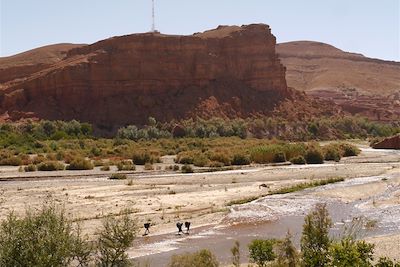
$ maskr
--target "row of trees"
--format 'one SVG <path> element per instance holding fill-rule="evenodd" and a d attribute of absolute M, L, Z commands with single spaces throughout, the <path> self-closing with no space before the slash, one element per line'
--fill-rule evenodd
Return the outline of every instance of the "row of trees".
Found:
<path fill-rule="evenodd" d="M 400 132 L 400 125 L 371 122 L 365 118 L 353 117 L 323 118 L 307 121 L 289 121 L 283 118 L 263 117 L 239 119 L 226 120 L 219 118 L 215 118 L 206 120 L 202 119 L 193 120 L 193 119 L 179 121 L 179 122 L 174 121 L 167 123 L 157 123 L 154 118 L 149 118 L 149 124 L 140 129 L 132 125 L 120 129 L 117 134 L 117 138 L 130 139 L 136 141 L 142 139 L 154 139 L 170 137 L 191 137 L 204 138 L 237 136 L 241 138 L 251 137 L 262 138 L 275 138 L 283 140 L 289 140 L 304 141 L 318 139 L 326 140 L 331 139 L 336 139 L 376 137 L 382 137 L 393 135 Z"/>

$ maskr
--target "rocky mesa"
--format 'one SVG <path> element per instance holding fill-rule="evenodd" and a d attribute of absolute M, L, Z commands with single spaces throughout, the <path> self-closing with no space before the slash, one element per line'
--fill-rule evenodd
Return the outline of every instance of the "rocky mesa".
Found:
<path fill-rule="evenodd" d="M 27 117 L 68 120 L 75 119 L 92 123 L 100 128 L 113 128 L 128 124 L 141 124 L 146 122 L 148 117 L 152 116 L 161 121 L 166 121 L 198 116 L 203 117 L 244 117 L 256 114 L 270 114 L 281 106 L 285 107 L 281 112 L 292 109 L 308 112 L 321 112 L 315 103 L 306 99 L 305 95 L 287 87 L 284 68 L 275 52 L 276 40 L 268 26 L 261 23 L 242 26 L 221 26 L 216 29 L 187 36 L 177 36 L 154 33 L 135 34 L 107 39 L 90 45 L 81 45 L 68 50 L 63 58 L 46 67 L 30 73 L 24 77 L 2 78 L 0 97 L 0 109 L 3 119 L 16 120 Z M 296 104 L 291 105 L 286 102 L 297 100 Z"/>

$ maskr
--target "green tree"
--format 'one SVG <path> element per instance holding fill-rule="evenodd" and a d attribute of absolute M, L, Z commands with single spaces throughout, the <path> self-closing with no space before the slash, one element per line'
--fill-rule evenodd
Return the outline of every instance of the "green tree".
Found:
<path fill-rule="evenodd" d="M 302 261 L 304 266 L 311 267 L 321 267 L 328 266 L 329 260 L 329 249 L 331 241 L 328 235 L 330 227 L 332 226 L 332 222 L 330 218 L 325 204 L 317 204 L 314 210 L 309 213 L 305 218 L 305 222 L 303 226 L 303 229 L 301 241 Z"/>
<path fill-rule="evenodd" d="M 136 225 L 135 221 L 131 219 L 128 215 L 129 211 L 125 211 L 126 214 L 118 218 L 112 217 L 113 218 L 108 218 L 103 222 L 103 226 L 99 233 L 98 245 L 98 249 L 99 255 L 97 259 L 97 265 L 102 267 L 123 266 L 130 266 L 131 264 L 125 251 L 131 246 L 136 234 Z"/>
<path fill-rule="evenodd" d="M 262 267 L 267 266 L 267 263 L 274 260 L 276 256 L 274 252 L 274 245 L 276 242 L 275 240 L 267 239 L 268 240 L 254 239 L 249 245 L 249 255 L 250 261 L 257 264 L 257 266 Z"/>

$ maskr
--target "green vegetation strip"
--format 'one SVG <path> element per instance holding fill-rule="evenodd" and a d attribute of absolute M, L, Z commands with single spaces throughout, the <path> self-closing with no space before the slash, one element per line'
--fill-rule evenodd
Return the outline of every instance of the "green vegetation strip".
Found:
<path fill-rule="evenodd" d="M 227 206 L 239 205 L 248 203 L 258 199 L 264 197 L 272 195 L 283 194 L 291 193 L 304 190 L 310 188 L 312 188 L 325 185 L 344 181 L 344 178 L 340 177 L 336 177 L 338 178 L 330 178 L 321 180 L 302 183 L 291 186 L 281 188 L 265 194 L 258 196 L 253 196 L 231 201 L 227 203 Z"/>

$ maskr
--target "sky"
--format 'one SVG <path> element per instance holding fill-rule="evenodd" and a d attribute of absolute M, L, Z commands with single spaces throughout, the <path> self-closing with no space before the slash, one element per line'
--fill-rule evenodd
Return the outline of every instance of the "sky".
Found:
<path fill-rule="evenodd" d="M 214 28 L 220 25 L 238 25 L 254 23 L 267 23 L 279 42 L 306 40 L 325 42 L 346 51 L 360 53 L 372 58 L 400 61 L 400 0 L 155 0 L 156 29 L 165 34 L 190 34 Z M 8 56 L 41 46 L 58 43 L 92 43 L 109 37 L 133 33 L 146 32 L 151 29 L 151 0 L 0 0 L 0 56 Z"/>

